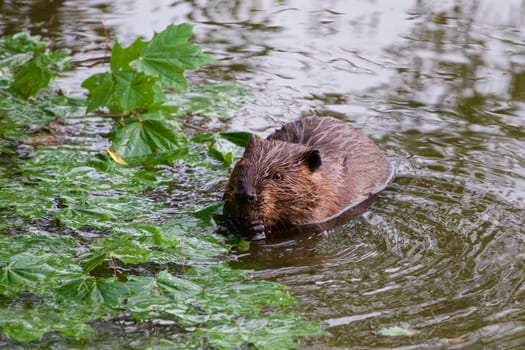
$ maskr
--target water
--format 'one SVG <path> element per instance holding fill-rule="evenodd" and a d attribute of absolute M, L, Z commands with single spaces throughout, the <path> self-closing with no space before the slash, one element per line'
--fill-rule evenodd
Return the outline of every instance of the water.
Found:
<path fill-rule="evenodd" d="M 347 121 L 375 139 L 397 166 L 397 178 L 364 215 L 324 234 L 268 245 L 254 245 L 249 252 L 238 256 L 233 265 L 256 267 L 254 277 L 282 282 L 304 303 L 299 308 L 309 319 L 322 321 L 329 335 L 306 341 L 309 348 L 415 348 L 521 349 L 525 344 L 525 234 L 524 228 L 525 182 L 525 5 L 520 1 L 459 1 L 426 2 L 413 0 L 353 1 L 100 1 L 2 2 L 0 32 L 7 33 L 27 29 L 53 39 L 57 47 L 70 47 L 79 66 L 59 83 L 71 94 L 83 94 L 78 83 L 94 72 L 86 68 L 90 59 L 105 56 L 103 22 L 110 35 L 127 45 L 138 35 L 149 36 L 172 22 L 195 22 L 195 38 L 217 61 L 190 76 L 193 82 L 235 82 L 248 88 L 253 95 L 233 119 L 207 125 L 232 130 L 250 130 L 266 135 L 283 122 L 307 115 L 332 115 Z M 380 329 L 399 325 L 419 332 L 409 337 L 381 337 Z"/>

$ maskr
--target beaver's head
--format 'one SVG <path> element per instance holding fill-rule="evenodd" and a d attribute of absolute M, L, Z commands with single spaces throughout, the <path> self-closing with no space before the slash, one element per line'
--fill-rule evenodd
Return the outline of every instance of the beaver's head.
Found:
<path fill-rule="evenodd" d="M 246 231 L 253 236 L 261 235 L 276 227 L 283 227 L 298 222 L 302 222 L 311 215 L 311 211 L 315 209 L 318 196 L 319 184 L 322 179 L 317 172 L 322 163 L 320 152 L 304 145 L 274 140 L 261 140 L 252 135 L 247 145 L 244 154 L 234 168 L 227 185 L 224 197 L 225 203 L 225 214 L 236 222 L 240 231 Z"/>

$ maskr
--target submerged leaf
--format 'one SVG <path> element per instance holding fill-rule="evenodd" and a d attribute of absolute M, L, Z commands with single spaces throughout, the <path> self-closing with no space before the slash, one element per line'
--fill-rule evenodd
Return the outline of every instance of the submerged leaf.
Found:
<path fill-rule="evenodd" d="M 28 287 L 44 280 L 51 271 L 44 263 L 45 259 L 39 259 L 26 254 L 22 254 L 12 256 L 6 261 L 0 264 L 0 294 L 10 294 L 27 289 Z"/>
<path fill-rule="evenodd" d="M 208 155 L 213 158 L 221 162 L 227 166 L 231 165 L 233 161 L 233 154 L 223 140 L 218 137 L 218 134 L 210 133 L 200 134 L 195 136 L 192 140 L 207 145 L 208 149 Z"/>
<path fill-rule="evenodd" d="M 125 283 L 117 281 L 112 278 L 99 278 L 87 275 L 81 275 L 68 280 L 61 286 L 57 290 L 63 298 L 67 299 L 71 298 L 89 305 L 99 307 L 99 306 L 108 305 L 113 307 L 117 307 L 123 299 L 129 295 L 129 289 Z"/>
<path fill-rule="evenodd" d="M 404 327 L 394 326 L 396 327 L 384 328 L 380 329 L 379 334 L 383 336 L 411 336 L 415 334 L 419 333 L 419 331 L 410 329 L 402 328 Z"/>
<path fill-rule="evenodd" d="M 242 104 L 247 96 L 247 92 L 242 86 L 234 84 L 217 84 L 213 85 L 203 85 L 192 87 L 186 91 L 182 91 L 178 94 L 169 96 L 169 100 L 170 104 L 174 104 L 179 107 L 175 115 L 180 116 L 191 114 L 197 115 L 209 118 L 231 118 Z"/>

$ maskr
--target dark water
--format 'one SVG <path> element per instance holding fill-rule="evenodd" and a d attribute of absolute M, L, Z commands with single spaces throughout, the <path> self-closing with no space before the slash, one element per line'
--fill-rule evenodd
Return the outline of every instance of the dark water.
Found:
<path fill-rule="evenodd" d="M 397 166 L 397 179 L 364 215 L 326 234 L 271 245 L 255 246 L 234 264 L 257 266 L 254 276 L 286 284 L 304 304 L 299 308 L 309 319 L 322 321 L 329 335 L 308 342 L 314 349 L 419 348 L 518 349 L 525 348 L 525 218 L 525 4 L 521 1 L 390 1 L 107 1 L 0 1 L 0 30 L 3 34 L 26 29 L 53 39 L 57 47 L 71 47 L 80 66 L 59 84 L 70 88 L 69 94 L 82 94 L 78 83 L 94 71 L 85 69 L 91 58 L 104 56 L 103 21 L 112 37 L 118 37 L 126 45 L 138 35 L 149 36 L 172 22 L 195 22 L 195 38 L 217 61 L 191 76 L 194 81 L 239 83 L 251 91 L 252 97 L 231 121 L 210 126 L 236 130 L 251 130 L 265 135 L 281 122 L 312 114 L 337 116 L 360 128 L 378 142 Z M 379 329 L 397 325 L 419 331 L 410 337 L 391 338 L 379 335 Z"/>

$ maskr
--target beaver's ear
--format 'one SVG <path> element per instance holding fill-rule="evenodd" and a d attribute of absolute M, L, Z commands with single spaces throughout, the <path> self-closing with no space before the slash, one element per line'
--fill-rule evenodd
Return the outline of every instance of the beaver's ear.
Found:
<path fill-rule="evenodd" d="M 251 134 L 246 145 L 244 154 L 247 154 L 252 151 L 255 146 L 260 140 L 255 134 Z"/>
<path fill-rule="evenodd" d="M 308 167 L 312 172 L 316 171 L 321 165 L 322 164 L 320 152 L 317 150 L 307 150 L 303 155 L 303 161 Z"/>

